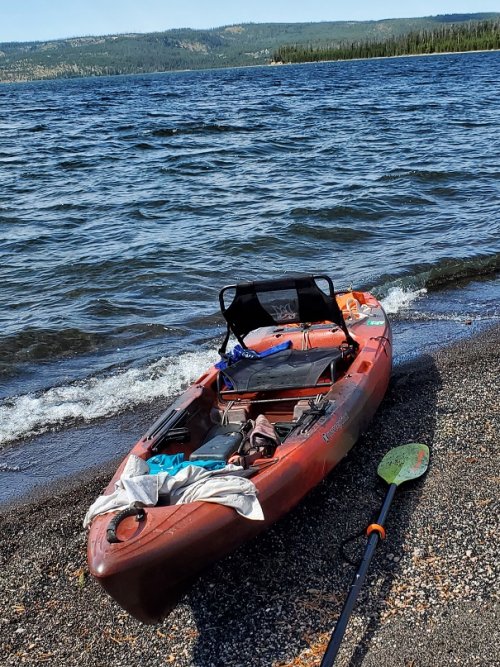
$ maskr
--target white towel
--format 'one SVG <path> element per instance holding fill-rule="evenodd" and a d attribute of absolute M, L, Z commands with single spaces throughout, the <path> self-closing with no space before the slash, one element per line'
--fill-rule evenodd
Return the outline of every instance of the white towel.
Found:
<path fill-rule="evenodd" d="M 133 454 L 128 459 L 121 477 L 116 483 L 114 493 L 99 496 L 89 509 L 84 520 L 84 527 L 89 526 L 95 516 L 109 512 L 121 510 L 135 504 L 142 506 L 156 506 L 160 496 L 168 496 L 171 505 L 202 501 L 217 503 L 234 508 L 240 515 L 252 520 L 264 520 L 261 506 L 257 498 L 257 490 L 254 484 L 243 476 L 247 474 L 242 467 L 229 464 L 220 470 L 212 471 L 193 465 L 184 467 L 173 476 L 165 472 L 150 476 L 148 463 Z"/>

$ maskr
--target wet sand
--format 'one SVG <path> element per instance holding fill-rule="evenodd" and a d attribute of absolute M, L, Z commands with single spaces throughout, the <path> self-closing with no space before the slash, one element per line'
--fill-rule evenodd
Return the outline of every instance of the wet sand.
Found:
<path fill-rule="evenodd" d="M 129 667 L 169 665 L 285 667 L 318 665 L 355 570 L 338 553 L 341 540 L 365 527 L 380 504 L 385 490 L 376 473 L 377 464 L 388 449 L 404 442 L 423 441 L 431 447 L 431 465 L 425 478 L 400 490 L 389 516 L 387 540 L 379 547 L 341 649 L 337 665 L 428 667 L 438 665 L 500 665 L 498 587 L 498 488 L 500 327 L 396 369 L 387 395 L 373 423 L 345 461 L 291 513 L 270 530 L 208 570 L 170 616 L 159 626 L 144 626 L 128 616 L 91 580 L 86 567 L 86 535 L 81 522 L 88 506 L 101 491 L 112 473 L 111 468 L 60 485 L 20 506 L 3 508 L 0 514 L 0 665 L 32 664 Z M 357 558 L 364 548 L 362 541 L 352 544 L 350 555 Z"/>

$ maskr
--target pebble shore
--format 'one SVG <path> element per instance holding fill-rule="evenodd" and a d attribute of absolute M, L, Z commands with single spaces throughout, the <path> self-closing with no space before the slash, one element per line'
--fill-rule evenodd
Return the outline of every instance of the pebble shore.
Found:
<path fill-rule="evenodd" d="M 385 489 L 376 474 L 376 466 L 388 448 L 407 442 L 424 442 L 431 448 L 431 463 L 426 477 L 401 489 L 393 504 L 387 526 L 387 540 L 380 545 L 350 622 L 337 663 L 340 667 L 428 667 L 455 665 L 486 667 L 500 665 L 499 562 L 499 427 L 500 327 L 396 368 L 386 397 L 371 426 L 342 464 L 280 523 L 227 558 L 209 569 L 163 624 L 144 627 L 119 608 L 88 574 L 83 515 L 112 475 L 110 469 L 23 504 L 0 509 L 0 666 L 35 665 L 94 667 L 307 667 L 319 664 L 355 569 L 338 553 L 341 540 L 366 526 L 380 505 Z M 350 546 L 350 557 L 358 558 L 364 547 L 362 538 Z"/>

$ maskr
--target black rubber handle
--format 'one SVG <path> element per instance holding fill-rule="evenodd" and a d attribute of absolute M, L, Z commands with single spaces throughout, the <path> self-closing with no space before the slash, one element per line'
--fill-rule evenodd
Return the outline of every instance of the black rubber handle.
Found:
<path fill-rule="evenodd" d="M 106 533 L 107 540 L 110 544 L 123 542 L 116 536 L 116 531 L 121 521 L 130 516 L 136 516 L 136 521 L 142 521 L 145 517 L 145 512 L 143 508 L 131 507 L 127 507 L 113 517 L 108 526 Z"/>

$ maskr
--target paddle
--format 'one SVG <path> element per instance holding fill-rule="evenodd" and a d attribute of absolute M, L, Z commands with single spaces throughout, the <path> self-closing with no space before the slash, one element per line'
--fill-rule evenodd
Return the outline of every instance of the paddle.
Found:
<path fill-rule="evenodd" d="M 368 568 L 380 538 L 385 539 L 384 524 L 391 504 L 398 486 L 405 482 L 419 477 L 426 472 L 429 459 L 429 449 L 425 444 L 412 443 L 393 448 L 384 456 L 377 469 L 378 475 L 384 479 L 389 486 L 376 523 L 367 527 L 368 541 L 362 561 L 352 581 L 349 593 L 330 639 L 327 649 L 321 663 L 321 667 L 328 667 L 332 666 L 339 650 L 349 619 L 366 576 Z"/>

